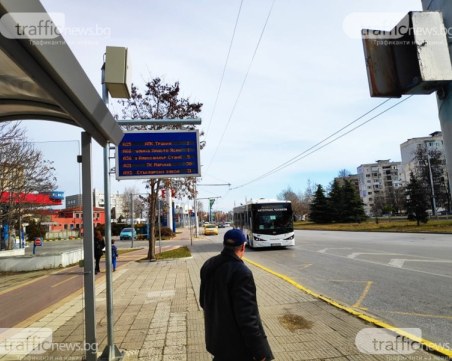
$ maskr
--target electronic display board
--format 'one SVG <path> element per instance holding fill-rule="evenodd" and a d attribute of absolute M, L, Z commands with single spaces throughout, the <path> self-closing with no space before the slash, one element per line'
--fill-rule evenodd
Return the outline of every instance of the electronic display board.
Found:
<path fill-rule="evenodd" d="M 126 132 L 116 151 L 116 176 L 117 180 L 126 179 L 174 178 L 200 176 L 199 137 L 199 133 L 197 129 L 190 131 L 138 131 Z"/>

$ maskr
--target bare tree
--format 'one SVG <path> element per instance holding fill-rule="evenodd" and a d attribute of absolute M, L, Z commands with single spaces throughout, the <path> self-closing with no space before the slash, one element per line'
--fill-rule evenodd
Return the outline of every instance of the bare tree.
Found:
<path fill-rule="evenodd" d="M 314 196 L 316 185 L 312 184 L 310 179 L 308 179 L 306 188 L 304 192 L 300 194 L 301 203 L 303 218 L 304 220 L 304 216 L 309 214 L 310 210 L 310 206 Z"/>
<path fill-rule="evenodd" d="M 183 98 L 179 96 L 180 89 L 179 82 L 172 84 L 164 84 L 160 78 L 155 78 L 145 84 L 145 90 L 144 94 L 140 92 L 136 86 L 132 86 L 131 98 L 125 101 L 121 101 L 123 107 L 122 114 L 124 118 L 131 119 L 137 119 L 190 118 L 194 117 L 201 111 L 202 103 L 193 103 L 187 98 Z M 155 238 L 153 227 L 155 221 L 157 204 L 158 192 L 162 187 L 175 189 L 177 197 L 187 196 L 190 200 L 194 197 L 195 187 L 195 178 L 168 179 L 154 178 L 147 181 L 147 187 L 149 194 L 144 198 L 148 205 L 149 213 L 150 235 L 148 255 L 149 260 L 155 260 Z M 136 126 L 132 129 L 146 130 L 171 129 L 194 129 L 194 126 Z M 205 144 L 201 141 L 201 148 Z"/>
<path fill-rule="evenodd" d="M 345 169 L 341 169 L 338 173 L 338 177 L 343 178 L 348 177 L 352 174 L 351 173 L 349 170 Z"/>
<path fill-rule="evenodd" d="M 433 208 L 433 200 L 432 185 L 433 188 L 437 207 L 443 207 L 449 210 L 450 204 L 450 193 L 446 181 L 448 177 L 446 166 L 446 161 L 443 153 L 437 149 L 429 149 L 425 146 L 419 146 L 414 153 L 414 156 L 417 164 L 415 170 L 415 175 L 419 180 L 430 198 L 433 212 L 436 212 Z"/>
<path fill-rule="evenodd" d="M 304 210 L 303 205 L 301 199 L 301 197 L 294 192 L 289 185 L 287 188 L 280 193 L 277 197 L 277 199 L 290 201 L 292 205 L 292 209 L 294 214 L 297 219 L 301 219 L 302 218 L 304 214 Z"/>
<path fill-rule="evenodd" d="M 2 211 L 0 215 L 1 222 L 8 227 L 10 233 L 8 237 L 7 249 L 12 249 L 14 242 L 13 235 L 15 227 L 19 221 L 21 216 L 26 212 L 30 212 L 37 205 L 27 204 L 26 199 L 29 194 L 36 193 L 50 192 L 56 189 L 56 179 L 52 162 L 45 160 L 41 151 L 34 148 L 34 146 L 29 142 L 24 129 L 20 127 L 20 123 L 8 123 L 0 123 L 0 191 Z"/>
<path fill-rule="evenodd" d="M 142 218 L 143 213 L 146 208 L 145 201 L 136 186 L 126 187 L 124 190 L 122 198 L 123 198 L 124 209 L 124 216 L 131 221 L 132 218 L 136 219 L 138 218 Z M 133 215 L 132 212 L 132 207 L 133 209 Z"/>

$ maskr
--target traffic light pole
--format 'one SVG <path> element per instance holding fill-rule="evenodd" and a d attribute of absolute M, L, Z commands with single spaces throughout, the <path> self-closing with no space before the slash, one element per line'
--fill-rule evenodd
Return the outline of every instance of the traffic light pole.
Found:
<path fill-rule="evenodd" d="M 452 84 L 449 84 L 437 92 L 437 98 L 440 124 L 443 137 L 448 176 L 449 188 L 452 189 Z M 447 30 L 449 45 L 449 52 L 452 58 L 451 36 L 450 32 L 452 28 L 452 1 L 436 0 L 422 0 L 423 11 L 441 11 L 443 15 L 444 25 Z"/>

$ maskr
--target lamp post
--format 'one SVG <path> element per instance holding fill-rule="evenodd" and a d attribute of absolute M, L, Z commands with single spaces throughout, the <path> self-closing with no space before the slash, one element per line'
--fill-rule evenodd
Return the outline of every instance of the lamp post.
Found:
<path fill-rule="evenodd" d="M 436 217 L 436 202 L 434 188 L 433 177 L 432 172 L 430 159 L 430 155 L 428 154 L 427 154 L 427 159 L 429 171 L 429 177 L 431 189 L 432 199 L 432 215 L 435 215 Z"/>

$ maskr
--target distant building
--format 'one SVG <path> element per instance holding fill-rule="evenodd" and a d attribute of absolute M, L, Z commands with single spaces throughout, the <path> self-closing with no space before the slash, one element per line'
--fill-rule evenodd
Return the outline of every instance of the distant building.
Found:
<path fill-rule="evenodd" d="M 83 204 L 82 199 L 82 195 L 80 194 L 76 195 L 66 196 L 65 199 L 65 207 L 67 208 L 71 208 L 82 207 Z"/>
<path fill-rule="evenodd" d="M 363 164 L 357 168 L 359 181 L 359 190 L 360 196 L 364 204 L 364 208 L 367 215 L 373 215 L 372 210 L 376 200 L 379 197 L 387 197 L 392 190 L 402 187 L 404 182 L 402 162 L 390 162 L 390 160 L 377 160 L 375 163 Z"/>
<path fill-rule="evenodd" d="M 431 133 L 429 137 L 421 137 L 413 138 L 409 139 L 400 145 L 402 163 L 404 174 L 405 180 L 409 182 L 411 172 L 414 172 L 417 165 L 415 158 L 415 153 L 419 147 L 425 147 L 427 151 L 432 150 L 436 150 L 440 151 L 444 155 L 445 155 L 443 139 L 442 132 L 438 131 Z M 444 162 L 444 169 L 443 173 L 447 183 L 447 171 L 445 161 Z"/>
<path fill-rule="evenodd" d="M 82 207 L 75 207 L 73 208 L 68 208 L 61 210 L 53 211 L 49 214 L 50 220 L 47 224 L 48 228 L 48 232 L 46 232 L 46 238 L 56 238 L 58 237 L 65 238 L 69 235 L 68 231 L 76 231 L 77 235 L 83 235 L 83 211 Z M 105 214 L 103 208 L 95 207 L 93 209 L 93 221 L 94 227 L 105 225 Z M 74 236 L 74 233 L 70 234 Z"/>
<path fill-rule="evenodd" d="M 124 196 L 118 193 L 116 194 L 110 194 L 110 207 L 115 210 L 112 217 L 112 221 L 115 221 L 121 216 L 125 217 L 124 206 Z M 83 207 L 82 194 L 66 196 L 66 208 L 79 208 Z M 102 208 L 105 206 L 105 198 L 103 192 L 98 192 L 95 188 L 93 191 L 93 207 Z"/>
<path fill-rule="evenodd" d="M 336 181 L 338 182 L 339 186 L 343 186 L 345 182 L 345 181 L 349 181 L 355 189 L 357 193 L 358 191 L 359 193 L 359 175 L 357 174 L 353 175 L 351 175 L 343 177 L 336 177 L 335 180 Z"/>

